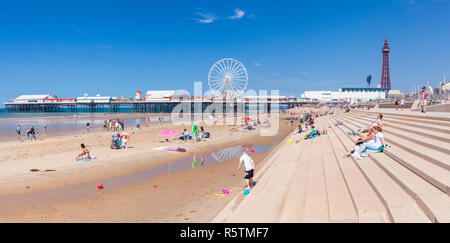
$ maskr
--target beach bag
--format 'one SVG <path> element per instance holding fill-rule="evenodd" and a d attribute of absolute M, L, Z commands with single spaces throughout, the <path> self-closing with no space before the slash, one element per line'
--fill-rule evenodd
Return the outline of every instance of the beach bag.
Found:
<path fill-rule="evenodd" d="M 208 132 L 206 132 L 204 136 L 204 138 L 210 138 L 210 133 Z"/>

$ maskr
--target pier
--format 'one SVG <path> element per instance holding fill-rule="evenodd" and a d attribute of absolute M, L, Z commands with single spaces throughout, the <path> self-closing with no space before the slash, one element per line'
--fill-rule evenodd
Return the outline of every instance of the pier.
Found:
<path fill-rule="evenodd" d="M 102 103 L 62 102 L 5 102 L 5 111 L 8 112 L 125 112 L 152 113 L 171 113 L 176 107 L 190 110 L 195 112 L 199 111 L 203 112 L 208 110 L 218 112 L 241 112 L 255 109 L 259 111 L 269 112 L 273 109 L 277 109 L 281 110 L 304 106 L 314 106 L 320 103 L 316 101 L 300 100 L 296 101 L 204 101 L 111 101 L 107 103 Z"/>

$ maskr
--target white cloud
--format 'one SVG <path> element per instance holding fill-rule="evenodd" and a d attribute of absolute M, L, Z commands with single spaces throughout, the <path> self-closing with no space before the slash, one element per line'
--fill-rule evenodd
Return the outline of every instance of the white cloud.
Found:
<path fill-rule="evenodd" d="M 218 18 L 214 15 L 209 13 L 203 14 L 205 13 L 195 13 L 203 18 L 200 18 L 202 19 L 196 18 L 193 19 L 200 23 L 204 24 L 208 24 L 213 22 Z"/>
<path fill-rule="evenodd" d="M 228 17 L 231 19 L 241 19 L 243 16 L 244 18 L 244 16 L 246 12 L 241 10 L 238 8 L 237 8 L 234 10 L 235 14 L 235 15 Z"/>
<path fill-rule="evenodd" d="M 257 62 L 252 63 L 255 64 L 253 65 L 257 67 L 262 66 L 262 64 Z"/>
<path fill-rule="evenodd" d="M 102 49 L 108 49 L 109 50 L 114 48 L 112 46 L 104 45 L 98 45 L 96 46 Z"/>

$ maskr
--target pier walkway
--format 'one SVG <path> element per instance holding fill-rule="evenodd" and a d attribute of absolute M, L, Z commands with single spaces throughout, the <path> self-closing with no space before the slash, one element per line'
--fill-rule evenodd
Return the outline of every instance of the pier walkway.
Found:
<path fill-rule="evenodd" d="M 257 168 L 255 180 L 257 184 L 248 196 L 237 195 L 217 216 L 212 222 L 390 222 L 450 222 L 450 132 L 450 119 L 445 116 L 405 114 L 391 112 L 385 114 L 383 130 L 387 144 L 393 145 L 382 153 L 371 154 L 368 158 L 357 160 L 352 157 L 344 158 L 346 151 L 352 150 L 357 137 L 348 135 L 348 131 L 353 131 L 361 127 L 366 127 L 375 120 L 377 113 L 364 111 L 351 112 L 317 118 L 315 124 L 319 130 L 327 129 L 329 133 L 311 140 L 301 141 L 298 145 L 294 144 L 302 135 L 290 134 L 267 158 L 261 168 Z M 341 121 L 344 125 L 336 126 L 336 121 Z"/>

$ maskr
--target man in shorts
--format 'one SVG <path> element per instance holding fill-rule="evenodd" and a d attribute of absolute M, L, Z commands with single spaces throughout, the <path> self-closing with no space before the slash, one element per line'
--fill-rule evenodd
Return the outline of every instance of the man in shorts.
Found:
<path fill-rule="evenodd" d="M 242 164 L 244 164 L 245 171 L 245 175 L 244 177 L 247 187 L 247 189 L 251 189 L 253 186 L 253 179 L 255 171 L 255 166 L 253 161 L 249 155 L 248 156 L 247 150 L 243 150 L 242 157 L 241 155 L 239 165 L 238 170 L 239 171 L 240 169 Z"/>
<path fill-rule="evenodd" d="M 426 92 L 426 87 L 423 87 L 421 92 L 420 94 L 420 98 L 421 112 L 424 113 L 425 113 L 425 110 L 428 94 L 427 90 Z"/>

